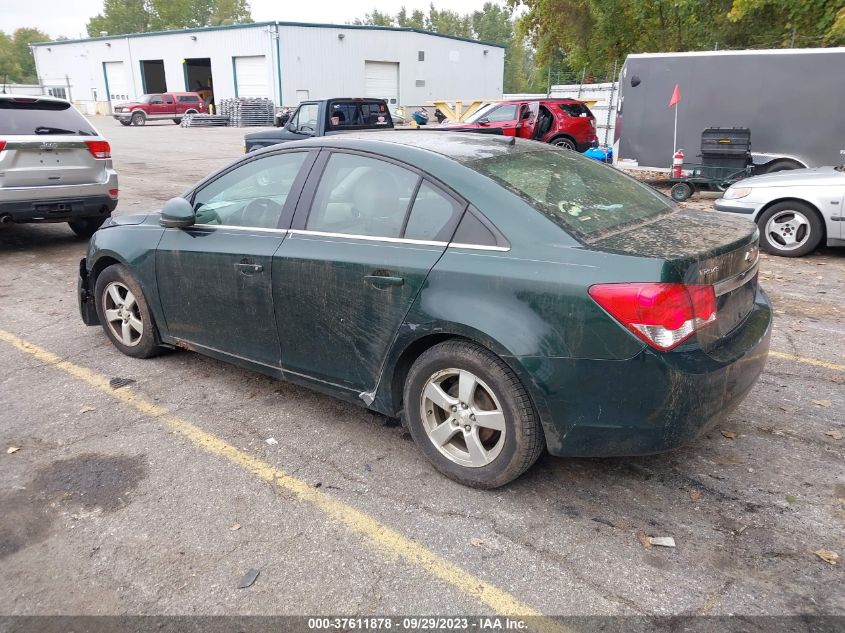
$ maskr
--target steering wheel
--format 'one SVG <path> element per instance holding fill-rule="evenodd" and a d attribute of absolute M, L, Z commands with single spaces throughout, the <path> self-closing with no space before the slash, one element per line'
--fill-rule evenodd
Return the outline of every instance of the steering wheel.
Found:
<path fill-rule="evenodd" d="M 282 211 L 282 206 L 270 199 L 266 198 L 258 198 L 253 200 L 240 212 L 241 218 L 241 223 L 246 226 L 262 228 L 276 228 Z"/>

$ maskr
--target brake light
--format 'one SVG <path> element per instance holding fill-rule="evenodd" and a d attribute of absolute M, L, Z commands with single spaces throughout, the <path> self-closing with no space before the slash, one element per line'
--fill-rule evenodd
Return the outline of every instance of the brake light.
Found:
<path fill-rule="evenodd" d="M 717 318 L 717 307 L 713 285 L 690 285 L 667 283 L 621 283 L 593 285 L 589 290 L 590 296 L 611 315 L 642 340 L 658 350 L 669 351 L 701 329 L 715 323 Z"/>
<path fill-rule="evenodd" d="M 106 159 L 111 157 L 110 150 L 110 144 L 106 141 L 85 141 L 91 155 L 96 159 Z"/>
<path fill-rule="evenodd" d="M 116 187 L 115 189 L 109 189 L 108 194 L 109 192 L 109 196 L 113 199 L 117 199 L 118 197 L 119 191 Z"/>
<path fill-rule="evenodd" d="M 7 143 L 6 141 L 2 140 L 0 140 L 0 151 L 3 151 Z"/>

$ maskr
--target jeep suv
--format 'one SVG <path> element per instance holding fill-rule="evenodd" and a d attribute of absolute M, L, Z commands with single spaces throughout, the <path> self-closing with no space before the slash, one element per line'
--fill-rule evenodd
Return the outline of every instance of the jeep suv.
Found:
<path fill-rule="evenodd" d="M 132 124 L 138 126 L 145 125 L 147 120 L 163 120 L 170 119 L 177 124 L 181 123 L 182 118 L 185 114 L 208 113 L 207 106 L 198 93 L 192 92 L 169 92 L 158 94 L 145 94 L 136 102 L 125 103 L 114 107 L 113 117 L 126 127 Z"/>
<path fill-rule="evenodd" d="M 90 237 L 117 206 L 118 199 L 118 178 L 112 164 L 109 144 L 91 124 L 67 101 L 50 97 L 0 95 L 0 224 L 43 222 L 68 222 L 72 230 L 82 237 Z"/>

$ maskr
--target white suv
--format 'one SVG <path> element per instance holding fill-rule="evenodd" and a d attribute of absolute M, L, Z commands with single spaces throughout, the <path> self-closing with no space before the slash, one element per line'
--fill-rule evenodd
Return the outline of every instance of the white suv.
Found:
<path fill-rule="evenodd" d="M 67 101 L 49 97 L 0 94 L 0 224 L 40 222 L 68 222 L 72 230 L 80 236 L 89 237 L 101 226 L 115 208 L 118 200 L 118 179 L 111 160 L 110 145 L 92 125 Z"/>

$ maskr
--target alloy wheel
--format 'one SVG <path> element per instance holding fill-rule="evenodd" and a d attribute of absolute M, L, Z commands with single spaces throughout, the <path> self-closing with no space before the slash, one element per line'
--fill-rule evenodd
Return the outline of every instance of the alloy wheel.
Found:
<path fill-rule="evenodd" d="M 430 377 L 426 383 L 421 396 L 421 416 L 429 439 L 439 452 L 452 461 L 462 466 L 477 468 L 488 465 L 498 457 L 505 443 L 506 421 L 502 406 L 492 389 L 472 372 L 461 369 L 450 368 L 439 371 Z"/>
<path fill-rule="evenodd" d="M 775 214 L 766 222 L 765 231 L 766 238 L 775 248 L 785 251 L 791 251 L 800 248 L 811 238 L 811 227 L 807 217 L 798 211 L 786 209 Z"/>
<path fill-rule="evenodd" d="M 144 327 L 139 306 L 134 295 L 125 284 L 115 281 L 107 285 L 103 293 L 102 302 L 104 314 L 110 330 L 117 340 L 127 347 L 133 347 L 139 344 L 144 331 Z"/>

